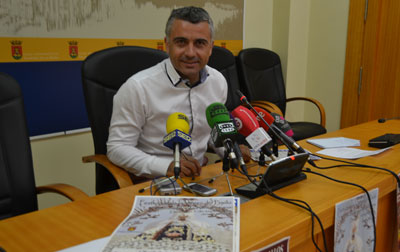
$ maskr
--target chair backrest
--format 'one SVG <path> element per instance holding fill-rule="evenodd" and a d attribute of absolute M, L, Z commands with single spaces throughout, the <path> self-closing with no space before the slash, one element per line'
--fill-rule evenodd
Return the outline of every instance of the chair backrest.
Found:
<path fill-rule="evenodd" d="M 113 104 L 113 97 L 122 84 L 131 76 L 136 73 L 156 64 L 169 56 L 165 52 L 158 50 L 149 48 L 134 46 L 121 46 L 106 49 L 93 53 L 86 58 L 82 65 L 82 80 L 85 102 L 90 125 L 92 132 L 95 150 L 95 154 L 106 154 L 107 151 L 106 144 L 108 137 Z M 101 193 L 119 188 L 113 178 L 105 168 L 97 164 L 96 167 L 96 192 Z"/>
<path fill-rule="evenodd" d="M 271 102 L 277 105 L 281 110 L 283 114 L 285 114 L 286 108 L 286 94 L 280 58 L 277 54 L 269 50 L 260 48 L 248 48 L 240 51 L 237 57 L 238 72 L 241 88 L 241 89 L 250 101 L 263 100 Z"/>
<path fill-rule="evenodd" d="M 235 57 L 228 49 L 214 45 L 213 49 L 212 54 L 209 59 L 208 65 L 216 69 L 222 73 L 227 80 L 228 88 L 228 92 L 227 101 L 225 104 L 228 110 L 231 111 L 235 108 L 241 104 L 240 99 L 236 94 L 236 90 L 240 88 L 239 82 L 236 65 L 236 61 Z"/>
<path fill-rule="evenodd" d="M 0 73 L 0 219 L 6 218 L 33 211 L 38 209 L 31 150 L 26 120 L 22 93 L 18 82 L 10 76 L 4 73 Z"/>

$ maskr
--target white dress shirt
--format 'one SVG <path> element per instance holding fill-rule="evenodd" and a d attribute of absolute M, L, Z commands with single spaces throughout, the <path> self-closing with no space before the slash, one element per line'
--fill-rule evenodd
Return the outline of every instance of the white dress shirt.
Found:
<path fill-rule="evenodd" d="M 222 74 L 213 68 L 206 66 L 201 73 L 201 79 L 199 84 L 189 87 L 176 71 L 169 58 L 156 65 L 132 76 L 123 84 L 114 97 L 112 119 L 111 117 L 109 136 L 107 144 L 107 156 L 115 164 L 138 176 L 153 177 L 166 175 L 167 169 L 173 158 L 173 151 L 163 145 L 163 139 L 166 134 L 166 122 L 169 115 L 175 112 L 182 112 L 190 119 L 190 134 L 192 138 L 192 144 L 181 151 L 195 158 L 202 164 L 211 130 L 207 122 L 205 111 L 208 106 L 215 102 L 225 103 L 227 96 L 227 83 Z"/>

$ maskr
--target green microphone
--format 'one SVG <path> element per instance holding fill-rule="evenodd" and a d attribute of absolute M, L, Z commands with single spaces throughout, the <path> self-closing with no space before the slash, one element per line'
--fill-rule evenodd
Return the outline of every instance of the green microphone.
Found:
<path fill-rule="evenodd" d="M 208 106 L 206 110 L 206 115 L 207 121 L 211 129 L 212 128 L 213 128 L 216 123 L 225 122 L 231 121 L 229 113 L 225 105 L 221 103 L 217 102 L 215 102 Z"/>
<path fill-rule="evenodd" d="M 216 102 L 208 106 L 206 110 L 206 115 L 207 121 L 209 125 L 212 129 L 211 134 L 211 138 L 216 148 L 217 147 L 225 147 L 225 152 L 230 161 L 231 167 L 237 167 L 237 159 L 234 148 L 234 142 L 238 134 L 235 124 L 231 118 L 229 113 L 227 109 L 224 104 Z"/>
<path fill-rule="evenodd" d="M 213 103 L 207 107 L 206 112 L 207 121 L 212 129 L 211 134 L 211 138 L 215 146 L 216 147 L 220 147 L 224 146 L 226 150 L 230 153 L 232 159 L 236 158 L 233 152 L 233 141 L 235 141 L 238 134 L 238 132 L 234 123 L 230 116 L 228 111 L 224 104 L 220 103 Z"/>

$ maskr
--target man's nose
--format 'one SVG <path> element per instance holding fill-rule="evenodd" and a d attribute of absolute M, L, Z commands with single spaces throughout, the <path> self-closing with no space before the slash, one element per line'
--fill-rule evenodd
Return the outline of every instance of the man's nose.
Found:
<path fill-rule="evenodd" d="M 195 57 L 195 48 L 193 44 L 191 43 L 190 42 L 187 46 L 185 51 L 186 57 Z"/>

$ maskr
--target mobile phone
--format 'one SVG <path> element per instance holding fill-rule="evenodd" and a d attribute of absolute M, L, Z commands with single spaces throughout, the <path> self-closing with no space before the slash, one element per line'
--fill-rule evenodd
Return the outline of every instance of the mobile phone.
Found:
<path fill-rule="evenodd" d="M 166 178 L 168 179 L 157 179 L 153 182 L 155 183 L 160 195 L 177 195 L 181 193 L 181 187 L 176 181 L 176 180 Z"/>
<path fill-rule="evenodd" d="M 196 183 L 190 183 L 188 184 L 183 186 L 183 189 L 187 191 L 191 192 L 191 190 L 197 194 L 203 196 L 210 196 L 216 194 L 217 190 L 214 188 L 209 187 L 205 185 Z M 189 186 L 190 188 L 190 189 L 188 188 Z"/>

